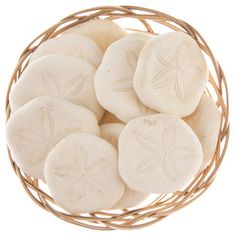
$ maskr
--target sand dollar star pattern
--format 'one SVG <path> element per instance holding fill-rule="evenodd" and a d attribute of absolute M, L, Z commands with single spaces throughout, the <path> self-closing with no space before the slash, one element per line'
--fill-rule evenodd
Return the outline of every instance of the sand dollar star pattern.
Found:
<path fill-rule="evenodd" d="M 88 159 L 85 151 L 82 147 L 78 147 L 74 147 L 73 160 L 71 165 L 60 165 L 54 169 L 54 173 L 57 177 L 61 178 L 69 183 L 69 187 L 68 196 L 70 202 L 75 202 L 79 199 L 83 198 L 87 191 L 89 191 L 97 195 L 103 191 L 98 186 L 94 186 L 93 182 L 91 181 L 91 177 L 94 177 L 106 167 L 107 163 L 105 159 L 101 159 L 88 163 Z"/>
<path fill-rule="evenodd" d="M 155 170 L 157 166 L 161 166 L 162 173 L 167 179 L 174 180 L 180 175 L 175 165 L 175 161 L 181 161 L 191 159 L 192 150 L 188 147 L 184 146 L 178 146 L 175 144 L 176 136 L 176 131 L 174 125 L 163 130 L 160 143 L 152 140 L 149 136 L 138 132 L 139 131 L 134 131 L 134 133 L 136 140 L 141 146 L 143 148 L 150 152 L 137 166 L 136 169 L 137 173 L 143 175 Z"/>
<path fill-rule="evenodd" d="M 187 91 L 186 90 L 186 86 L 184 82 L 183 75 L 195 78 L 197 73 L 197 69 L 189 64 L 189 62 L 185 59 L 189 58 L 185 56 L 188 50 L 188 45 L 185 43 L 180 43 L 177 47 L 173 56 L 165 49 L 161 48 L 156 55 L 157 60 L 162 67 L 162 69 L 158 71 L 150 81 L 151 86 L 155 89 L 159 89 L 163 87 L 168 87 L 168 89 L 172 89 L 175 93 L 179 99 L 185 99 Z"/>

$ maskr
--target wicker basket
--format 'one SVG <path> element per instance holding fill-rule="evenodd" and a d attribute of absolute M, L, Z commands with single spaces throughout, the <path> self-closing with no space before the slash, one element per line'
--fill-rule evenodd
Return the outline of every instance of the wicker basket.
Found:
<path fill-rule="evenodd" d="M 206 93 L 213 98 L 218 107 L 222 117 L 221 129 L 219 135 L 217 148 L 214 156 L 209 166 L 196 177 L 192 182 L 184 191 L 166 195 L 156 195 L 155 200 L 150 202 L 143 207 L 130 210 L 126 209 L 115 211 L 101 211 L 88 214 L 72 215 L 67 213 L 58 207 L 53 200 L 43 182 L 25 175 L 16 165 L 9 152 L 10 161 L 15 172 L 19 178 L 24 188 L 33 201 L 45 210 L 50 212 L 65 221 L 81 226 L 98 230 L 125 229 L 131 229 L 138 228 L 150 225 L 161 220 L 172 213 L 184 207 L 200 196 L 211 184 L 221 163 L 225 153 L 229 136 L 228 109 L 228 93 L 226 81 L 223 71 L 202 36 L 191 26 L 185 22 L 163 13 L 153 10 L 135 6 L 121 6 L 119 7 L 108 6 L 104 7 L 98 7 L 77 12 L 63 19 L 58 23 L 45 31 L 29 44 L 23 52 L 15 69 L 9 85 L 6 102 L 6 114 L 8 119 L 11 114 L 8 97 L 12 84 L 19 79 L 21 74 L 27 65 L 28 60 L 34 50 L 43 42 L 58 35 L 65 30 L 80 23 L 96 18 L 108 19 L 127 23 L 132 21 L 139 26 L 135 29 L 127 29 L 133 31 L 147 31 L 154 34 L 159 34 L 161 29 L 169 31 L 173 30 L 186 32 L 194 38 L 201 48 L 210 68 L 210 72 L 209 81 L 206 88 Z M 124 22 L 123 18 L 128 18 Z"/>

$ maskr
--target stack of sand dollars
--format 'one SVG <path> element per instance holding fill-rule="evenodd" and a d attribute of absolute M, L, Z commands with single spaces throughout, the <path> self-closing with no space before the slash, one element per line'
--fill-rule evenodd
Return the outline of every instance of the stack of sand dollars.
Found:
<path fill-rule="evenodd" d="M 208 80 L 208 68 L 200 48 L 193 38 L 183 32 L 174 32 L 158 35 L 143 33 L 128 33 L 110 20 L 92 20 L 69 29 L 57 37 L 43 42 L 33 53 L 26 68 L 17 82 L 11 89 L 9 100 L 12 114 L 7 124 L 7 142 L 15 162 L 26 175 L 45 181 L 56 203 L 68 212 L 75 214 L 110 209 L 121 209 L 137 206 L 151 194 L 172 193 L 184 189 L 199 172 L 207 167 L 215 152 L 221 121 L 221 116 L 213 100 L 203 92 Z"/>

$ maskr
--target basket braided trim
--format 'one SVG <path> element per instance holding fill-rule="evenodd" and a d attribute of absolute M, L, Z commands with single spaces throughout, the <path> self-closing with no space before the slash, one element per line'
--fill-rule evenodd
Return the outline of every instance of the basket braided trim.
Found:
<path fill-rule="evenodd" d="M 24 188 L 33 201 L 45 210 L 50 212 L 65 221 L 81 226 L 98 230 L 125 229 L 129 229 L 138 228 L 150 225 L 161 220 L 172 213 L 182 208 L 190 203 L 206 191 L 213 181 L 225 154 L 229 136 L 229 124 L 228 119 L 229 115 L 228 92 L 226 80 L 221 67 L 203 38 L 196 29 L 187 23 L 164 13 L 150 9 L 134 6 L 122 6 L 118 7 L 110 6 L 103 6 L 89 9 L 74 13 L 68 16 L 41 34 L 28 45 L 20 57 L 9 84 L 6 101 L 6 114 L 7 120 L 11 114 L 9 103 L 9 94 L 12 84 L 17 81 L 27 65 L 28 59 L 37 47 L 46 40 L 55 37 L 67 29 L 78 24 L 97 18 L 116 20 L 123 18 L 131 18 L 142 23 L 143 29 L 128 29 L 132 31 L 146 31 L 154 34 L 158 34 L 150 24 L 162 25 L 170 30 L 182 31 L 192 36 L 198 44 L 212 69 L 209 76 L 209 81 L 205 92 L 214 99 L 217 105 L 222 117 L 221 129 L 219 134 L 217 148 L 214 156 L 209 166 L 197 176 L 184 191 L 166 195 L 158 195 L 154 201 L 141 208 L 132 209 L 132 210 L 125 209 L 117 211 L 101 211 L 88 214 L 72 215 L 67 213 L 58 207 L 50 195 L 42 187 L 43 183 L 24 174 L 17 166 L 11 156 L 9 149 L 8 152 L 11 164 L 16 174 L 19 178 Z"/>

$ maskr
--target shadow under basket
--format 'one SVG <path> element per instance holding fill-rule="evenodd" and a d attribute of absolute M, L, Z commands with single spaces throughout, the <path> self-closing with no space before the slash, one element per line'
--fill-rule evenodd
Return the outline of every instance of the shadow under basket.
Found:
<path fill-rule="evenodd" d="M 157 34 L 170 31 L 182 31 L 192 36 L 201 48 L 208 65 L 210 71 L 209 78 L 205 91 L 207 95 L 212 97 L 216 104 L 221 114 L 222 120 L 216 151 L 209 166 L 200 173 L 195 178 L 183 191 L 165 195 L 157 195 L 151 200 L 136 208 L 102 211 L 86 214 L 71 215 L 56 205 L 44 183 L 41 181 L 25 175 L 21 169 L 17 166 L 12 158 L 8 149 L 10 161 L 15 172 L 19 178 L 24 188 L 33 201 L 42 208 L 65 221 L 81 226 L 98 230 L 125 229 L 132 229 L 139 228 L 150 225 L 159 221 L 174 212 L 186 206 L 206 191 L 213 181 L 217 171 L 223 159 L 229 139 L 228 107 L 228 93 L 226 80 L 221 67 L 203 38 L 192 26 L 183 21 L 161 12 L 136 6 L 121 6 L 119 7 L 109 6 L 98 7 L 77 12 L 63 19 L 55 25 L 51 27 L 41 34 L 28 45 L 21 55 L 9 84 L 6 102 L 6 112 L 7 120 L 11 114 L 9 103 L 9 94 L 12 84 L 17 81 L 27 65 L 30 56 L 41 43 L 60 34 L 67 29 L 84 22 L 94 19 L 109 19 L 114 21 L 131 32 L 148 32 L 153 34 Z M 132 22 L 132 26 L 137 24 L 137 28 L 133 29 L 127 26 Z"/>

